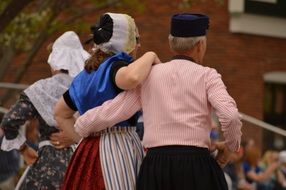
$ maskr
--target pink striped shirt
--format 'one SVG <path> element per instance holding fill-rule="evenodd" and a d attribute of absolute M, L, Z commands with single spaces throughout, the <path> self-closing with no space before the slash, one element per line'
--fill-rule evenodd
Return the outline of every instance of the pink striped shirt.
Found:
<path fill-rule="evenodd" d="M 176 59 L 166 63 L 154 65 L 147 79 L 142 83 L 141 87 L 133 90 L 122 92 L 115 99 L 105 102 L 103 105 L 88 111 L 76 120 L 75 129 L 81 136 L 85 137 L 92 133 L 114 125 L 120 121 L 125 120 L 132 116 L 134 113 L 142 108 L 143 112 L 144 126 L 143 146 L 148 147 L 154 147 L 168 145 L 189 145 L 210 148 L 211 114 L 212 110 L 215 112 L 219 119 L 224 138 L 229 149 L 233 151 L 238 150 L 241 138 L 241 128 L 242 124 L 240 118 L 235 102 L 228 93 L 220 75 L 214 69 L 202 66 L 184 59 Z"/>

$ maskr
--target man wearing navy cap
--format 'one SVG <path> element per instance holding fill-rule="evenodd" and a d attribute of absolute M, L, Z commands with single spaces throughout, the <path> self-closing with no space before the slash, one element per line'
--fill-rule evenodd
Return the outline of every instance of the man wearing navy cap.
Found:
<path fill-rule="evenodd" d="M 206 39 L 205 35 L 209 26 L 209 19 L 206 15 L 198 14 L 189 14 L 185 13 L 183 14 L 178 14 L 173 16 L 171 20 L 171 27 L 170 31 L 169 40 L 170 47 L 176 56 L 173 58 L 178 59 L 180 58 L 185 59 L 190 59 L 195 62 L 201 64 L 205 53 L 206 47 Z"/>
<path fill-rule="evenodd" d="M 174 54 L 173 60 L 162 64 L 154 65 L 148 77 L 139 88 L 121 93 L 115 98 L 87 112 L 76 121 L 75 130 L 84 137 L 92 133 L 103 129 L 128 118 L 138 110 L 143 109 L 144 129 L 143 144 L 148 150 L 140 169 L 137 185 L 137 190 L 227 190 L 227 186 L 223 172 L 219 165 L 223 166 L 227 161 L 227 156 L 229 152 L 238 150 L 241 138 L 241 122 L 235 101 L 230 97 L 219 73 L 214 69 L 201 65 L 206 51 L 206 35 L 209 24 L 208 16 L 201 14 L 190 14 L 186 13 L 174 15 L 171 20 L 171 28 L 169 38 L 170 47 Z M 218 147 L 220 150 L 217 161 L 210 155 L 210 133 L 212 129 L 211 116 L 213 110 L 218 117 L 226 143 Z"/>

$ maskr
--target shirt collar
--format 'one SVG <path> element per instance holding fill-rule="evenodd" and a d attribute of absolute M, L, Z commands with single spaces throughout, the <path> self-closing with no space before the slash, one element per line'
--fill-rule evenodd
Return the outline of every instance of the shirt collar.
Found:
<path fill-rule="evenodd" d="M 189 60 L 187 61 L 195 62 L 193 58 L 185 55 L 176 55 L 172 57 L 172 60 L 176 59 L 180 59 Z"/>

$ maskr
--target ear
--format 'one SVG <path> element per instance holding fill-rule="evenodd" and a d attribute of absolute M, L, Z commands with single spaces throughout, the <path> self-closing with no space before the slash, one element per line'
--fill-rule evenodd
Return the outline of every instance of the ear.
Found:
<path fill-rule="evenodd" d="M 203 50 L 203 40 L 199 40 L 197 44 L 197 49 L 198 53 L 201 53 Z"/>

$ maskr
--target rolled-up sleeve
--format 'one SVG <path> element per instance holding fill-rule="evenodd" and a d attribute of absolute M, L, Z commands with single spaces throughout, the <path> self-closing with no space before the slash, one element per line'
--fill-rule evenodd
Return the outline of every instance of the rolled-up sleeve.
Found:
<path fill-rule="evenodd" d="M 242 136 L 241 129 L 242 125 L 241 118 L 238 111 L 236 104 L 233 98 L 229 95 L 223 82 L 221 78 L 221 75 L 217 73 L 216 69 L 210 69 L 206 74 L 206 87 L 207 91 L 208 99 L 210 103 L 214 109 L 217 116 L 218 116 L 221 127 L 226 144 L 231 151 L 236 151 L 240 148 L 241 134 Z"/>
<path fill-rule="evenodd" d="M 85 137 L 89 136 L 91 133 L 100 131 L 106 128 L 114 126 L 115 124 L 125 120 L 129 118 L 133 115 L 139 110 L 141 109 L 140 92 L 140 88 L 135 88 L 137 89 L 122 92 L 113 99 L 105 102 L 103 105 L 99 106 L 88 111 L 77 119 L 75 125 L 75 130 L 80 136 Z"/>

